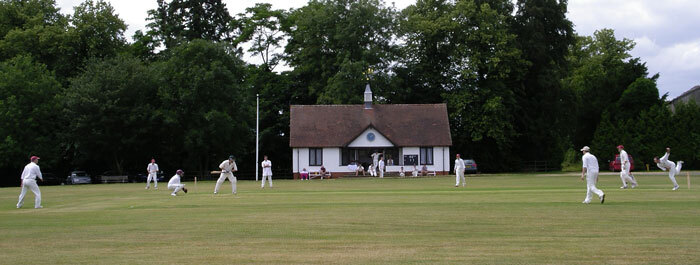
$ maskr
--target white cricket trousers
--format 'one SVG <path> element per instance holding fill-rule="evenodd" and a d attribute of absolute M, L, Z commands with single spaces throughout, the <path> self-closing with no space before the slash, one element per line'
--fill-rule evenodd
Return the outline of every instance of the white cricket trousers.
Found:
<path fill-rule="evenodd" d="M 215 193 L 219 193 L 218 192 L 223 182 L 228 178 L 228 179 L 231 183 L 232 187 L 232 193 L 235 194 L 237 193 L 237 180 L 235 176 L 231 173 L 221 173 L 219 178 L 217 181 L 215 188 Z"/>
<path fill-rule="evenodd" d="M 456 182 L 455 186 L 459 186 L 461 181 L 461 185 L 464 186 L 466 185 L 465 172 L 465 170 L 463 169 L 458 169 L 460 170 L 456 170 Z"/>
<path fill-rule="evenodd" d="M 384 171 L 385 170 L 381 169 L 379 171 L 379 177 L 382 178 L 384 177 Z"/>
<path fill-rule="evenodd" d="M 627 168 L 621 170 L 620 175 L 621 180 L 623 185 L 623 187 L 627 187 L 627 183 L 629 182 L 630 183 L 634 186 L 637 186 L 637 183 L 635 179 L 631 177 L 629 166 L 625 167 Z"/>
<path fill-rule="evenodd" d="M 185 187 L 185 184 L 170 184 L 172 185 L 168 185 L 168 189 L 171 190 L 173 190 L 172 194 L 175 194 L 180 191 Z"/>
<path fill-rule="evenodd" d="M 603 191 L 599 189 L 595 186 L 599 171 L 588 171 L 587 174 L 586 178 L 587 184 L 587 192 L 586 197 L 584 201 L 584 203 L 590 203 L 591 200 L 594 192 L 598 197 L 602 197 L 604 195 Z"/>
<path fill-rule="evenodd" d="M 147 183 L 146 188 L 149 188 L 151 180 L 153 180 L 154 184 L 154 186 L 157 190 L 158 185 L 157 178 L 157 173 L 149 173 L 148 177 L 147 178 Z"/>
<path fill-rule="evenodd" d="M 671 169 L 668 170 L 669 178 L 672 182 L 675 188 L 676 187 L 678 186 L 678 184 L 676 180 L 675 175 L 680 173 L 682 167 L 682 163 L 678 163 L 676 166 L 676 163 L 669 161 L 672 165 Z"/>
<path fill-rule="evenodd" d="M 264 188 L 266 179 L 266 177 L 269 183 L 269 187 L 272 188 L 272 175 L 263 175 L 262 178 L 261 188 Z"/>
<path fill-rule="evenodd" d="M 29 189 L 34 193 L 35 197 L 35 208 L 37 208 L 41 207 L 41 193 L 35 179 L 24 179 L 22 183 L 22 187 L 18 202 L 17 204 L 17 208 L 21 208 L 23 206 L 24 198 L 27 192 L 27 189 Z"/>

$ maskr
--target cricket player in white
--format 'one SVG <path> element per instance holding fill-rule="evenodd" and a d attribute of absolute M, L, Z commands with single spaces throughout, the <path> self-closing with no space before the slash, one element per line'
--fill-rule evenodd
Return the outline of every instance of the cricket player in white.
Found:
<path fill-rule="evenodd" d="M 635 188 L 638 185 L 636 181 L 633 177 L 630 172 L 631 166 L 627 152 L 624 149 L 624 145 L 618 145 L 617 148 L 620 154 L 620 158 L 621 166 L 620 176 L 623 186 L 619 188 L 624 189 L 628 188 L 627 182 L 631 183 L 631 188 Z"/>
<path fill-rule="evenodd" d="M 40 158 L 36 156 L 32 156 L 30 159 L 30 163 L 26 165 L 21 175 L 21 191 L 18 202 L 16 206 L 18 208 L 22 208 L 24 199 L 28 188 L 34 193 L 35 197 L 35 209 L 43 208 L 41 205 L 41 193 L 36 181 L 37 177 L 40 181 L 44 181 L 43 180 L 42 174 L 38 165 L 38 161 Z"/>
<path fill-rule="evenodd" d="M 373 164 L 371 165 L 374 172 L 374 175 L 372 176 L 377 176 L 378 168 L 378 163 L 380 155 L 380 153 L 375 151 L 371 156 L 373 160 Z"/>
<path fill-rule="evenodd" d="M 383 156 L 384 155 L 380 155 L 378 167 L 379 171 L 379 177 L 382 178 L 383 178 L 385 170 L 385 162 Z"/>
<path fill-rule="evenodd" d="M 672 182 L 674 186 L 672 190 L 678 190 L 679 186 L 675 178 L 676 174 L 680 173 L 682 167 L 683 161 L 678 161 L 678 164 L 668 160 L 670 153 L 670 148 L 666 148 L 666 154 L 660 158 L 656 157 L 655 156 L 654 161 L 658 167 L 664 171 L 668 171 L 669 178 Z"/>
<path fill-rule="evenodd" d="M 590 149 L 588 146 L 584 146 L 581 150 L 583 152 L 582 163 L 583 161 L 582 169 L 582 173 L 581 180 L 586 179 L 587 185 L 587 192 L 585 200 L 582 202 L 585 204 L 589 204 L 592 198 L 592 194 L 594 193 L 599 196 L 601 204 L 603 204 L 605 197 L 604 193 L 595 186 L 596 184 L 599 171 L 599 167 L 597 159 L 594 155 L 590 154 Z"/>
<path fill-rule="evenodd" d="M 177 196 L 177 192 L 181 190 L 187 193 L 187 189 L 185 188 L 185 184 L 181 184 L 181 177 L 184 176 L 184 172 L 185 171 L 178 169 L 173 177 L 169 180 L 168 185 L 167 184 L 168 189 L 173 190 L 173 191 L 170 196 Z"/>
<path fill-rule="evenodd" d="M 157 190 L 158 189 L 157 176 L 159 169 L 158 165 L 155 163 L 155 159 L 151 159 L 151 163 L 148 164 L 147 169 L 148 175 L 147 180 L 147 184 L 145 188 L 145 189 L 149 189 L 151 180 L 153 180 L 154 184 L 154 188 Z"/>
<path fill-rule="evenodd" d="M 224 160 L 219 166 L 221 170 L 220 178 L 217 181 L 215 188 L 214 194 L 218 194 L 221 184 L 228 178 L 231 183 L 232 187 L 232 193 L 235 194 L 237 193 L 237 189 L 236 184 L 237 184 L 237 180 L 233 173 L 237 171 L 237 167 L 235 161 L 235 156 L 231 155 L 228 160 Z"/>
<path fill-rule="evenodd" d="M 261 188 L 264 188 L 266 179 L 269 181 L 269 187 L 272 188 L 272 181 L 271 176 L 272 178 L 271 162 L 265 154 L 263 162 L 261 163 L 262 169 L 263 167 Z"/>
<path fill-rule="evenodd" d="M 456 154 L 456 157 L 454 169 L 456 177 L 456 182 L 455 187 L 459 187 L 461 181 L 463 188 L 466 184 L 466 180 L 464 175 L 466 167 L 464 162 L 462 158 L 461 160 L 460 154 Z"/>

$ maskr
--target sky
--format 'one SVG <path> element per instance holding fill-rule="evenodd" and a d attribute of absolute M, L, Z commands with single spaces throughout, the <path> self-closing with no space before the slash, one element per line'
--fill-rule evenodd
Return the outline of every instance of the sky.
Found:
<path fill-rule="evenodd" d="M 580 35 L 591 35 L 598 29 L 607 28 L 614 29 L 618 39 L 627 38 L 635 41 L 636 45 L 631 54 L 635 57 L 640 57 L 648 66 L 650 75 L 660 73 L 658 85 L 661 95 L 668 93 L 669 99 L 673 99 L 694 86 L 700 85 L 700 3 L 695 0 L 570 0 L 567 17 L 574 23 L 574 30 Z M 120 18 L 125 21 L 128 26 L 126 37 L 130 40 L 136 30 L 145 30 L 147 11 L 156 7 L 156 0 L 107 0 L 115 9 Z M 300 8 L 306 4 L 307 0 L 224 0 L 232 16 L 243 12 L 246 8 L 262 2 L 271 3 L 274 9 Z M 84 0 L 56 0 L 57 4 L 65 14 L 72 14 L 74 6 L 78 5 Z M 393 4 L 399 10 L 413 4 L 416 0 L 385 0 L 388 6 Z M 250 63 L 257 63 L 255 58 L 245 57 Z"/>

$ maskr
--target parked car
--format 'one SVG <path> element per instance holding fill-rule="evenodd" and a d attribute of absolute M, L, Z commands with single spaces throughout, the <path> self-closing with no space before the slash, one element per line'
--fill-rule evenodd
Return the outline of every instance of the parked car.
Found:
<path fill-rule="evenodd" d="M 129 181 L 128 175 L 124 174 L 118 174 L 114 171 L 106 171 L 97 177 L 97 182 L 100 183 L 125 183 Z"/>
<path fill-rule="evenodd" d="M 478 169 L 477 166 L 477 165 L 474 159 L 466 159 L 464 160 L 465 166 L 465 173 L 470 174 L 476 174 Z"/>
<path fill-rule="evenodd" d="M 92 180 L 90 176 L 84 171 L 72 171 L 68 177 L 66 179 L 66 184 L 88 184 L 92 183 Z"/>
<path fill-rule="evenodd" d="M 65 184 L 65 179 L 57 177 L 55 174 L 51 173 L 42 173 L 42 175 L 43 181 L 39 182 L 42 185 L 60 185 Z"/>
<path fill-rule="evenodd" d="M 609 170 L 612 171 L 617 172 L 621 171 L 621 161 L 618 153 L 617 155 L 616 153 L 615 158 L 613 161 L 609 161 Z M 632 156 L 633 155 L 628 155 L 630 162 L 630 171 L 634 170 L 634 160 Z"/>
<path fill-rule="evenodd" d="M 146 182 L 147 180 L 148 175 L 145 173 L 139 173 L 135 174 L 130 174 L 128 177 L 128 181 L 133 183 L 142 182 Z M 165 173 L 161 170 L 157 175 L 157 181 L 160 182 L 167 182 L 168 180 L 166 177 Z"/>

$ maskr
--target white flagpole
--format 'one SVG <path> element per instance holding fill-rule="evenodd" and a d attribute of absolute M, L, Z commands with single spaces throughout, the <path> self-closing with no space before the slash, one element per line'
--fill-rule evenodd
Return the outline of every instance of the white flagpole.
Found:
<path fill-rule="evenodd" d="M 259 149 L 259 94 L 256 94 L 256 147 L 255 172 L 255 180 L 258 181 L 259 168 L 258 164 L 259 164 L 258 158 L 259 160 L 259 153 L 258 155 Z"/>

